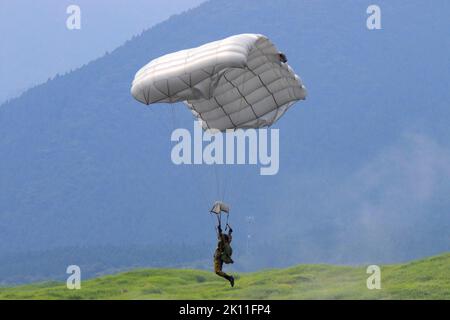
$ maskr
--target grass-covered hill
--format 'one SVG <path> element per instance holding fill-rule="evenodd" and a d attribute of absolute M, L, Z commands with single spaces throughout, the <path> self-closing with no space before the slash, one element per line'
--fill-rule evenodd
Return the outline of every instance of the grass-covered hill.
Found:
<path fill-rule="evenodd" d="M 365 265 L 357 267 L 326 265 L 300 265 L 285 269 L 276 269 L 250 273 L 238 274 L 235 288 L 230 288 L 227 283 L 210 272 L 196 270 L 174 269 L 155 269 L 139 270 L 83 281 L 81 290 L 68 290 L 64 283 L 44 283 L 0 289 L 0 299 L 450 299 L 450 252 L 437 256 L 403 264 L 381 266 L 381 290 L 368 290 L 366 286 L 367 277 Z"/>

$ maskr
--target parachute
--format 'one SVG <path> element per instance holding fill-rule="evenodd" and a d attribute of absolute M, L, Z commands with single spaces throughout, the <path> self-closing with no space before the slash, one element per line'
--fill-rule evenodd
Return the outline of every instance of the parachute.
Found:
<path fill-rule="evenodd" d="M 227 214 L 226 227 L 227 229 L 228 227 L 229 214 L 230 210 L 228 205 L 220 201 L 216 201 L 210 211 L 211 214 L 215 214 L 217 218 L 218 224 L 218 226 L 221 226 L 222 220 L 222 214 Z"/>
<path fill-rule="evenodd" d="M 287 63 L 287 57 L 277 49 L 266 36 L 259 34 L 240 34 L 206 44 L 199 47 L 168 54 L 151 61 L 137 72 L 132 84 L 131 93 L 135 99 L 145 104 L 184 102 L 196 118 L 201 121 L 203 129 L 216 129 L 222 131 L 229 129 L 267 127 L 276 122 L 295 102 L 305 99 L 307 92 L 301 80 Z"/>
<path fill-rule="evenodd" d="M 223 212 L 228 214 L 229 212 L 229 206 L 226 204 L 220 201 L 216 201 L 213 206 L 211 210 L 210 211 L 211 213 L 220 214 Z"/>

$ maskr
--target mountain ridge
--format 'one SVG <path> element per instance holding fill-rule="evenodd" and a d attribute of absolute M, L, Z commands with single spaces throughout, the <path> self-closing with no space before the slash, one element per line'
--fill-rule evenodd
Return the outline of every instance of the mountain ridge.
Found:
<path fill-rule="evenodd" d="M 287 55 L 289 62 L 304 81 L 310 93 L 305 103 L 293 106 L 274 128 L 280 128 L 280 173 L 273 177 L 259 177 L 255 167 L 219 168 L 228 187 L 227 200 L 232 203 L 232 222 L 235 226 L 237 251 L 246 252 L 248 234 L 252 235 L 248 257 L 242 266 L 245 270 L 288 265 L 298 262 L 352 263 L 369 260 L 400 261 L 448 250 L 449 167 L 448 122 L 448 63 L 449 42 L 446 36 L 445 1 L 436 2 L 426 10 L 417 2 L 380 1 L 383 12 L 383 31 L 370 32 L 365 27 L 367 1 L 348 3 L 293 1 L 216 1 L 208 2 L 153 27 L 108 54 L 75 71 L 30 90 L 0 108 L 0 218 L 0 253 L 51 249 L 68 246 L 154 244 L 166 241 L 189 243 L 203 240 L 214 248 L 214 228 L 206 221 L 210 205 L 220 194 L 215 188 L 214 169 L 203 166 L 179 167 L 170 162 L 170 131 L 177 126 L 192 128 L 192 117 L 183 105 L 145 107 L 134 101 L 129 92 L 134 73 L 144 64 L 162 54 L 195 46 L 237 33 L 252 32 L 265 34 Z M 250 248 L 265 247 L 268 241 L 272 245 L 268 251 L 256 254 Z M 256 217 L 254 226 L 247 223 L 246 216 Z M 414 19 L 410 20 L 403 15 L 406 9 Z"/>

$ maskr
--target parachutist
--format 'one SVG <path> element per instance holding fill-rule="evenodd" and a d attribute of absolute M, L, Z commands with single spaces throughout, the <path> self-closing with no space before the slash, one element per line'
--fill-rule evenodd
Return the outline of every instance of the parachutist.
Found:
<path fill-rule="evenodd" d="M 231 246 L 232 236 L 233 231 L 231 227 L 228 223 L 229 209 L 227 205 L 221 202 L 216 202 L 210 212 L 216 214 L 218 222 L 217 230 L 218 242 L 217 247 L 215 251 L 214 258 L 214 270 L 216 274 L 224 278 L 229 281 L 231 286 L 234 287 L 234 277 L 231 275 L 229 275 L 222 271 L 224 262 L 226 264 L 233 264 L 234 262 L 232 258 L 232 250 Z M 221 217 L 222 213 L 226 213 L 227 217 L 226 228 L 228 228 L 228 234 L 224 234 L 221 225 Z"/>
<path fill-rule="evenodd" d="M 214 256 L 214 270 L 216 274 L 228 280 L 231 286 L 234 287 L 234 277 L 231 275 L 229 275 L 222 271 L 223 264 L 233 264 L 234 262 L 231 257 L 232 253 L 231 243 L 232 239 L 232 230 L 230 227 L 228 234 L 224 234 L 219 224 L 218 229 L 218 242 L 216 250 Z"/>

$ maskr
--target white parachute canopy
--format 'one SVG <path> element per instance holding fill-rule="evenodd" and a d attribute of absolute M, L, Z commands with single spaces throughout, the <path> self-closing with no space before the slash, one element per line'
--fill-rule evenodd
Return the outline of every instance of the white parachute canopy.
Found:
<path fill-rule="evenodd" d="M 256 34 L 240 34 L 221 40 L 209 43 L 196 48 L 184 50 L 162 56 L 150 62 L 137 72 L 133 81 L 131 91 L 134 98 L 147 105 L 160 102 L 172 103 L 184 101 L 196 118 L 202 121 L 203 128 L 221 130 L 243 128 L 257 128 L 269 126 L 278 120 L 292 104 L 299 100 L 305 100 L 306 90 L 301 80 L 286 62 L 285 56 L 279 52 L 266 36 Z"/>

